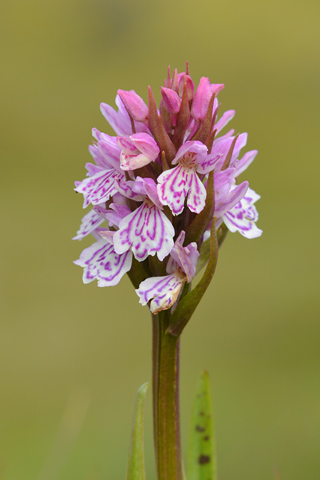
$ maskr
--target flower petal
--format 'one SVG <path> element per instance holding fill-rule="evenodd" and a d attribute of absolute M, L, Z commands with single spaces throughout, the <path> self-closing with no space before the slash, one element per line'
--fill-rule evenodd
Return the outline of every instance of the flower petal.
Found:
<path fill-rule="evenodd" d="M 151 162 L 151 159 L 147 156 L 141 153 L 133 156 L 125 154 L 123 151 L 120 156 L 120 166 L 123 171 L 135 170 L 143 167 Z"/>
<path fill-rule="evenodd" d="M 133 183 L 132 190 L 135 192 L 139 195 L 144 196 L 148 196 L 152 203 L 162 210 L 163 210 L 163 207 L 159 199 L 159 197 L 157 191 L 157 185 L 153 179 L 147 177 L 143 178 L 138 176 L 135 180 L 134 185 Z"/>
<path fill-rule="evenodd" d="M 213 128 L 217 130 L 217 134 L 232 120 L 235 115 L 235 110 L 231 110 L 224 112 L 220 119 L 217 122 Z"/>
<path fill-rule="evenodd" d="M 197 249 L 197 245 L 194 241 L 186 247 L 181 246 L 183 245 L 177 244 L 176 247 L 177 253 L 181 267 L 186 275 L 188 283 L 190 283 L 194 277 L 196 273 L 196 267 L 199 256 L 199 253 Z"/>
<path fill-rule="evenodd" d="M 156 254 L 161 262 L 171 251 L 174 244 L 173 240 L 174 232 L 174 228 L 169 220 L 163 212 L 149 201 L 147 199 L 141 206 L 121 221 L 119 225 L 119 229 L 114 236 L 114 241 L 115 249 L 118 253 L 122 253 L 130 249 L 132 250 L 136 259 L 142 261 L 146 259 L 148 255 L 152 256 Z"/>
<path fill-rule="evenodd" d="M 248 189 L 248 185 L 250 184 L 246 181 L 238 185 L 233 188 L 231 188 L 229 192 L 218 205 L 215 206 L 215 210 L 214 215 L 218 218 L 228 211 L 232 209 L 242 198 L 246 193 Z"/>
<path fill-rule="evenodd" d="M 81 240 L 95 229 L 105 221 L 105 219 L 98 213 L 93 209 L 83 217 L 82 220 L 80 228 L 77 232 L 77 235 L 72 239 L 75 240 Z"/>
<path fill-rule="evenodd" d="M 113 169 L 101 171 L 90 177 L 83 180 L 75 189 L 78 192 L 84 194 L 84 203 L 83 208 L 87 207 L 91 203 L 95 205 L 102 203 L 106 201 L 113 195 L 118 191 L 115 186 L 116 180 L 120 180 L 125 177 L 123 174 Z"/>
<path fill-rule="evenodd" d="M 143 133 L 137 133 L 133 135 L 129 136 L 135 146 L 139 151 L 147 156 L 152 160 L 150 161 L 155 161 L 158 156 L 160 152 L 159 146 L 151 135 L 141 132 Z"/>
<path fill-rule="evenodd" d="M 205 156 L 207 157 L 200 158 L 202 159 L 197 158 L 198 162 L 197 172 L 201 174 L 206 174 L 213 170 L 215 166 L 219 160 L 222 156 L 222 154 L 218 153 L 214 153 L 210 154 Z"/>
<path fill-rule="evenodd" d="M 191 114 L 194 119 L 198 120 L 202 120 L 206 116 L 208 109 L 209 104 L 213 93 L 211 89 L 210 79 L 206 77 L 201 77 L 199 84 L 195 93 L 194 98 L 192 103 Z"/>
<path fill-rule="evenodd" d="M 119 111 L 117 112 L 109 105 L 101 102 L 100 108 L 102 113 L 105 118 L 117 135 L 130 135 L 132 132 L 132 128 L 129 116 L 122 104 L 124 112 Z"/>
<path fill-rule="evenodd" d="M 245 171 L 255 158 L 258 152 L 257 150 L 253 150 L 253 151 L 246 152 L 242 158 L 234 163 L 234 165 L 236 169 L 236 176 L 240 175 L 243 171 Z"/>
<path fill-rule="evenodd" d="M 173 274 L 168 276 L 158 277 L 152 277 L 147 279 L 140 283 L 139 287 L 136 292 L 140 299 L 140 303 L 143 305 L 147 304 L 149 300 L 153 299 L 150 305 L 150 309 L 153 314 L 155 314 L 162 310 L 169 309 L 176 301 L 181 290 L 184 280 L 180 275 Z"/>
<path fill-rule="evenodd" d="M 263 231 L 257 227 L 255 223 L 258 219 L 258 213 L 254 205 L 254 203 L 261 197 L 255 192 L 249 188 L 246 195 L 230 210 L 223 215 L 223 220 L 229 230 L 232 232 L 240 231 L 238 232 L 245 237 L 250 239 L 260 237 Z"/>
<path fill-rule="evenodd" d="M 158 183 L 157 189 L 160 200 L 163 205 L 168 205 L 175 216 L 183 212 L 185 199 L 190 187 L 190 180 L 192 173 L 192 169 L 187 169 L 179 165 L 172 169 L 164 171 L 157 179 Z"/>
<path fill-rule="evenodd" d="M 194 170 L 191 170 L 189 175 L 190 179 L 189 186 L 190 189 L 187 201 L 187 205 L 192 212 L 199 213 L 204 209 L 207 193 L 205 187 L 201 181 L 197 174 Z"/>
<path fill-rule="evenodd" d="M 195 153 L 197 156 L 197 162 L 195 163 L 202 163 L 205 159 L 207 155 L 208 148 L 202 142 L 198 141 L 187 141 L 179 148 L 174 159 L 173 158 L 172 164 L 174 165 L 178 163 L 180 159 L 188 153 Z M 200 155 L 201 159 L 200 161 L 199 157 Z"/>
<path fill-rule="evenodd" d="M 81 254 L 79 260 L 76 260 L 74 263 L 80 266 L 84 267 L 83 278 L 83 283 L 89 283 L 96 279 L 98 280 L 98 286 L 113 286 L 119 283 L 123 275 L 131 269 L 132 259 L 132 253 L 129 251 L 120 255 L 115 252 L 113 245 L 101 238 L 100 240 L 84 250 Z"/>

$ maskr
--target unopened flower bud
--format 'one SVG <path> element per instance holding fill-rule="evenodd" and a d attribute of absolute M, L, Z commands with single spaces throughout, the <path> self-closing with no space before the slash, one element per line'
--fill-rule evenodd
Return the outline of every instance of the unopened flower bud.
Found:
<path fill-rule="evenodd" d="M 178 80 L 178 93 L 180 97 L 182 97 L 184 86 L 185 83 L 187 88 L 188 101 L 192 100 L 194 91 L 194 84 L 190 76 L 183 73 L 178 75 L 179 79 Z"/>
<path fill-rule="evenodd" d="M 196 120 L 203 120 L 207 114 L 208 108 L 212 94 L 210 80 L 206 77 L 202 77 L 200 80 L 199 85 L 195 93 L 192 105 L 191 112 L 191 116 Z"/>
<path fill-rule="evenodd" d="M 148 115 L 148 107 L 140 96 L 133 90 L 130 91 L 118 90 L 117 94 L 118 93 L 127 110 L 133 119 L 137 121 L 143 121 L 147 119 Z"/>
<path fill-rule="evenodd" d="M 177 93 L 173 90 L 168 88 L 162 87 L 161 88 L 162 97 L 166 110 L 171 114 L 176 114 L 179 112 L 181 104 L 181 99 Z"/>

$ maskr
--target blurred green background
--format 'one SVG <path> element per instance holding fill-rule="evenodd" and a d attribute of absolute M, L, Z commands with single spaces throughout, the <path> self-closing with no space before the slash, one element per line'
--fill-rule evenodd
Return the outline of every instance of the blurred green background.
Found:
<path fill-rule="evenodd" d="M 200 371 L 208 368 L 212 379 L 216 427 L 219 480 L 270 480 L 278 467 L 284 480 L 316 479 L 320 476 L 319 233 L 318 202 L 319 153 L 320 7 L 318 0 L 220 1 L 78 0 L 3 0 L 0 7 L 1 57 L 1 140 L 2 168 L 0 193 L 2 200 L 0 378 L 0 480 L 124 480 L 135 390 L 150 376 L 151 329 L 148 310 L 141 307 L 127 278 L 118 287 L 107 289 L 81 283 L 82 270 L 71 263 L 91 241 L 71 242 L 82 216 L 82 199 L 73 192 L 73 181 L 84 179 L 92 126 L 111 133 L 98 108 L 101 101 L 114 105 L 116 89 L 133 89 L 146 99 L 147 84 L 151 84 L 158 97 L 168 64 L 181 70 L 188 59 L 194 80 L 207 75 L 214 83 L 225 83 L 225 90 L 219 95 L 223 110 L 235 107 L 237 114 L 231 125 L 238 131 L 249 131 L 248 147 L 260 150 L 257 159 L 244 176 L 262 197 L 258 204 L 263 237 L 251 241 L 230 233 L 223 247 L 213 284 L 183 336 L 181 388 L 184 451 L 194 388 Z M 154 479 L 151 419 L 151 395 L 149 391 L 146 412 L 147 479 Z"/>

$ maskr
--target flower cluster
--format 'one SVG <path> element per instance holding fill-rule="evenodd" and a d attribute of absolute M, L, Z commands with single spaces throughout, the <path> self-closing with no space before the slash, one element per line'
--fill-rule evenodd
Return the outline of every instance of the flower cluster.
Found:
<path fill-rule="evenodd" d="M 198 268 L 199 252 L 214 230 L 222 240 L 227 229 L 232 232 L 238 232 L 246 238 L 254 238 L 260 236 L 262 232 L 256 225 L 258 214 L 254 204 L 260 198 L 249 186 L 247 181 L 238 183 L 237 178 L 255 158 L 257 151 L 249 151 L 240 158 L 240 153 L 247 141 L 247 133 L 234 136 L 234 129 L 221 136 L 220 132 L 234 116 L 235 112 L 231 110 L 218 117 L 219 104 L 216 98 L 225 85 L 211 84 L 208 78 L 202 77 L 196 90 L 187 67 L 186 72 L 178 73 L 176 69 L 171 77 L 170 70 L 161 90 L 161 101 L 158 109 L 150 86 L 147 105 L 136 92 L 119 90 L 116 99 L 117 111 L 107 104 L 101 103 L 101 111 L 117 135 L 112 137 L 93 128 L 93 135 L 96 142 L 88 148 L 95 162 L 86 164 L 87 176 L 83 181 L 75 182 L 76 191 L 83 194 L 85 207 L 92 205 L 92 210 L 83 217 L 81 226 L 74 239 L 80 240 L 91 233 L 96 241 L 82 252 L 76 264 L 84 268 L 83 279 L 85 284 L 97 279 L 99 286 L 114 286 L 127 273 L 135 286 L 142 305 L 149 303 L 152 314 L 170 308 L 177 300 L 185 284 L 190 284 Z"/>

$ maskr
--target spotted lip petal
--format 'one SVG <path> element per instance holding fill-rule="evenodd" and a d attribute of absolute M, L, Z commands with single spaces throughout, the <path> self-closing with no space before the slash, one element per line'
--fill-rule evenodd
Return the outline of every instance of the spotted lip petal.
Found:
<path fill-rule="evenodd" d="M 148 255 L 152 256 L 156 254 L 161 262 L 169 254 L 173 246 L 174 229 L 171 223 L 162 211 L 148 200 L 145 200 L 141 206 L 121 221 L 119 225 L 119 229 L 114 236 L 114 244 L 116 252 L 122 253 L 130 249 L 138 261 L 142 261 L 146 259 Z"/>
<path fill-rule="evenodd" d="M 158 184 L 157 189 L 160 200 L 163 205 L 168 205 L 174 215 L 179 215 L 183 211 L 185 199 L 190 187 L 190 176 L 191 171 L 184 168 L 179 165 L 177 167 L 163 172 L 158 178 Z"/>
<path fill-rule="evenodd" d="M 189 193 L 187 201 L 187 205 L 190 210 L 195 213 L 200 213 L 203 209 L 205 205 L 205 202 L 207 194 L 206 190 L 203 184 L 194 170 L 192 170 L 190 176 L 190 186 Z"/>
<path fill-rule="evenodd" d="M 188 208 L 195 213 L 200 213 L 204 207 L 206 196 L 206 190 L 194 169 L 187 169 L 180 165 L 162 173 L 158 178 L 158 184 L 157 189 L 160 201 L 164 205 L 168 205 L 174 215 L 178 215 L 184 210 L 184 202 L 187 195 L 189 192 L 187 203 Z"/>
<path fill-rule="evenodd" d="M 250 239 L 260 237 L 263 231 L 257 227 L 255 223 L 258 219 L 258 213 L 254 204 L 260 197 L 256 192 L 249 188 L 248 189 L 246 195 L 230 210 L 223 215 L 223 220 L 229 230 L 233 233 L 237 231 L 246 238 Z"/>
<path fill-rule="evenodd" d="M 83 277 L 83 281 L 85 284 L 97 279 L 99 287 L 109 286 L 113 286 L 118 284 L 124 274 L 128 272 L 131 268 L 132 262 L 132 253 L 129 251 L 119 255 L 115 251 L 113 245 L 102 238 L 81 253 L 79 260 L 76 260 L 74 263 L 84 268 Z"/>
<path fill-rule="evenodd" d="M 115 185 L 116 181 L 124 178 L 124 174 L 120 173 L 113 169 L 101 171 L 90 177 L 83 180 L 74 190 L 84 195 L 84 203 L 83 207 L 86 208 L 91 202 L 93 205 L 97 205 L 106 201 L 113 195 L 118 191 Z"/>
<path fill-rule="evenodd" d="M 153 299 L 150 305 L 150 309 L 153 314 L 156 314 L 160 311 L 168 309 L 175 303 L 185 280 L 184 276 L 178 273 L 175 273 L 170 275 L 161 277 L 152 277 L 147 279 L 140 283 L 139 287 L 136 291 L 142 305 L 146 305 L 151 299 Z"/>
<path fill-rule="evenodd" d="M 176 167 L 165 171 L 157 178 L 158 184 L 157 188 L 160 201 L 164 205 L 168 205 L 174 215 L 178 215 L 183 211 L 185 198 L 188 196 L 187 205 L 192 212 L 199 213 L 202 211 L 205 205 L 206 193 L 206 189 L 197 174 L 198 169 L 202 172 L 206 172 L 213 168 L 217 160 L 214 156 L 207 156 L 207 147 L 199 141 L 189 141 L 182 145 L 179 149 L 176 156 L 172 162 L 172 164 L 180 163 Z"/>
<path fill-rule="evenodd" d="M 77 235 L 72 239 L 75 240 L 81 240 L 86 236 L 89 234 L 105 221 L 105 218 L 104 218 L 97 212 L 93 209 L 82 218 L 82 222 L 80 228 L 77 232 Z"/>

